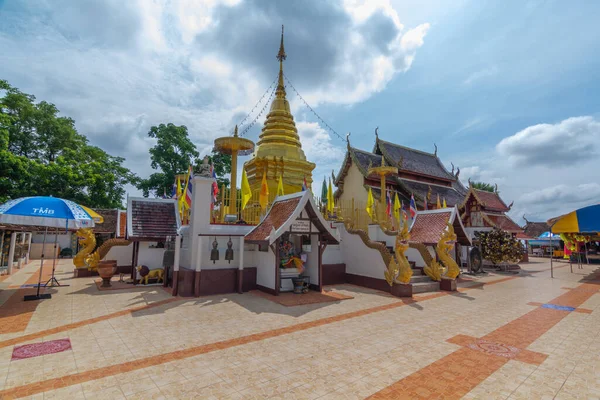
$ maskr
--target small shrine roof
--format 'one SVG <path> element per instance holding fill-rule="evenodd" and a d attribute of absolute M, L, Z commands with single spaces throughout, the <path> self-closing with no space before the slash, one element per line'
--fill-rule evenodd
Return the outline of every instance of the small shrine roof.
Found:
<path fill-rule="evenodd" d="M 167 236 L 176 236 L 181 223 L 176 201 L 173 199 L 160 199 L 134 198 L 130 197 L 128 200 L 127 215 L 127 233 L 128 239 L 136 241 L 158 241 L 165 240 Z"/>
<path fill-rule="evenodd" d="M 392 165 L 399 165 L 401 170 L 409 171 L 418 174 L 426 175 L 452 181 L 456 180 L 456 176 L 447 171 L 436 154 L 429 153 L 385 141 L 377 138 L 374 150 L 376 154 L 380 153 L 384 155 L 387 161 Z"/>
<path fill-rule="evenodd" d="M 528 236 L 532 238 L 536 238 L 540 236 L 542 233 L 550 231 L 550 226 L 545 222 L 533 222 L 527 221 L 526 225 L 523 227 L 524 233 Z"/>
<path fill-rule="evenodd" d="M 488 218 L 492 225 L 502 230 L 515 233 L 518 232 L 523 232 L 523 229 L 517 224 L 508 216 L 503 214 L 499 214 L 483 213 L 484 218 Z"/>
<path fill-rule="evenodd" d="M 455 232 L 457 236 L 457 242 L 462 245 L 472 245 L 465 230 L 460 218 L 458 218 L 458 211 L 456 207 L 442 209 L 425 211 L 419 211 L 415 217 L 410 230 L 410 241 L 420 243 L 431 245 L 437 244 L 447 226 L 448 222 L 452 223 Z"/>
<path fill-rule="evenodd" d="M 103 223 L 96 223 L 92 229 L 94 233 L 107 233 L 116 234 L 117 229 L 118 209 L 102 209 L 94 208 L 93 211 L 94 211 L 103 217 L 104 221 Z"/>
<path fill-rule="evenodd" d="M 512 205 L 508 206 L 500 197 L 498 193 L 481 190 L 471 187 L 461 206 L 461 208 L 465 206 L 469 197 L 472 196 L 476 199 L 478 203 L 486 209 L 493 211 L 506 212 L 510 210 Z"/>
<path fill-rule="evenodd" d="M 300 215 L 305 210 L 307 215 L 318 231 L 322 236 L 322 240 L 330 244 L 337 244 L 339 243 L 328 224 L 319 211 L 309 190 L 288 195 L 277 197 L 268 212 L 264 219 L 245 236 L 245 241 L 251 243 L 259 244 L 264 243 L 271 244 L 290 228 L 292 224 Z"/>

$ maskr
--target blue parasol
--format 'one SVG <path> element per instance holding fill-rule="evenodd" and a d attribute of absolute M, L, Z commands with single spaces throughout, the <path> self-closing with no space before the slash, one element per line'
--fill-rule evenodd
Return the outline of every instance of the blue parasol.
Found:
<path fill-rule="evenodd" d="M 45 226 L 45 230 L 42 248 L 43 249 L 45 246 L 48 227 L 69 229 L 70 228 L 94 227 L 94 220 L 81 206 L 71 201 L 53 197 L 39 196 L 37 197 L 27 197 L 10 200 L 0 206 L 0 223 L 33 226 Z M 44 254 L 42 249 L 41 262 L 38 283 L 37 295 L 25 295 L 25 301 L 51 298 L 50 294 L 40 294 L 41 279 L 44 259 Z M 53 276 L 51 280 L 59 284 Z"/>

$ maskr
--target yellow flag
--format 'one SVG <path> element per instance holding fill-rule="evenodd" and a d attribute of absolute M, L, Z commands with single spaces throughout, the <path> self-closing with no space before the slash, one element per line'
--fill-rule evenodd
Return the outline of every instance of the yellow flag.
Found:
<path fill-rule="evenodd" d="M 439 195 L 439 194 L 437 194 L 437 209 L 443 208 L 441 206 Z"/>
<path fill-rule="evenodd" d="M 277 192 L 277 196 L 284 196 L 284 191 L 283 186 L 282 177 L 280 174 L 279 178 Z"/>
<path fill-rule="evenodd" d="M 393 211 L 394 216 L 396 219 L 396 220 L 400 221 L 400 216 L 401 204 L 398 197 L 397 193 L 396 191 L 395 195 Z"/>
<path fill-rule="evenodd" d="M 266 176 L 266 173 L 263 173 L 259 198 L 259 202 L 262 209 L 265 210 L 268 204 L 269 192 Z"/>
<path fill-rule="evenodd" d="M 371 218 L 372 219 L 373 219 L 374 211 L 374 200 L 371 188 L 369 187 L 367 202 L 366 207 L 366 211 Z"/>
<path fill-rule="evenodd" d="M 445 198 L 443 200 L 443 208 L 447 208 L 447 206 Z"/>
<path fill-rule="evenodd" d="M 330 177 L 329 182 L 327 196 L 327 208 L 330 213 L 332 213 L 334 210 L 334 202 L 332 186 L 331 179 Z"/>
<path fill-rule="evenodd" d="M 245 169 L 243 169 L 242 175 L 241 190 L 242 196 L 241 209 L 244 210 L 249 200 L 251 199 L 252 195 L 251 189 L 248 181 Z"/>

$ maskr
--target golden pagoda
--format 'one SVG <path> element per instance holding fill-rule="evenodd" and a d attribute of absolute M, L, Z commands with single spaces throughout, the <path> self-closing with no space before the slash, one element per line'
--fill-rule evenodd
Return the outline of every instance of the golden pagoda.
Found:
<path fill-rule="evenodd" d="M 290 111 L 289 103 L 286 97 L 283 74 L 283 62 L 286 58 L 283 37 L 283 25 L 282 27 L 281 43 L 277 57 L 279 61 L 279 68 L 278 85 L 276 89 L 275 96 L 266 119 L 252 158 L 243 165 L 252 191 L 259 191 L 264 173 L 266 176 L 270 193 L 277 193 L 278 177 L 282 176 L 283 185 L 285 194 L 300 192 L 305 178 L 309 189 L 312 183 L 312 171 L 316 165 L 308 161 L 302 149 L 294 119 Z"/>

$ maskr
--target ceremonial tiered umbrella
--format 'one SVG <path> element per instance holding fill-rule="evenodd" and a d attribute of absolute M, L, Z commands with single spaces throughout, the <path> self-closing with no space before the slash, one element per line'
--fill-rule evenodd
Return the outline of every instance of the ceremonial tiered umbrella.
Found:
<path fill-rule="evenodd" d="M 46 299 L 52 298 L 50 294 L 40 294 L 40 289 L 44 258 L 44 250 L 48 228 L 64 228 L 65 230 L 79 228 L 94 227 L 94 219 L 87 213 L 83 207 L 71 201 L 53 197 L 40 196 L 36 197 L 27 197 L 10 200 L 0 206 L 0 223 L 4 223 L 31 226 L 41 226 L 45 227 L 41 258 L 40 268 L 36 295 L 25 295 L 24 301 Z"/>
<path fill-rule="evenodd" d="M 251 154 L 254 149 L 254 144 L 251 140 L 244 138 L 238 136 L 238 128 L 236 124 L 233 137 L 229 136 L 215 139 L 214 144 L 214 150 L 224 154 L 231 155 L 231 184 L 229 206 L 229 213 L 232 214 L 237 215 L 237 206 L 236 208 L 237 192 L 236 182 L 237 178 L 237 159 L 238 155 L 242 155 L 242 156 Z"/>

